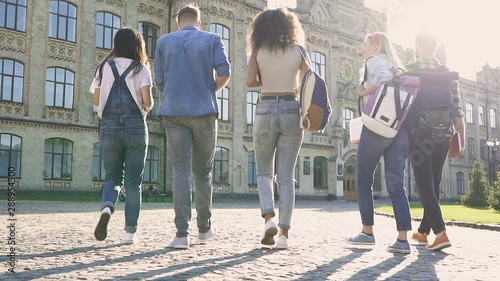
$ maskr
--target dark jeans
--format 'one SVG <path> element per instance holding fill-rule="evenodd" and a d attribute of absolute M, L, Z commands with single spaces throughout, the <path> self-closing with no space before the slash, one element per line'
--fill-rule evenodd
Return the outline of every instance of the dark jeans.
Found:
<path fill-rule="evenodd" d="M 102 193 L 102 199 L 101 208 L 108 206 L 114 211 L 114 207 L 118 199 L 118 194 L 121 186 L 124 185 L 126 190 L 125 211 L 125 231 L 131 233 L 136 233 L 141 203 L 141 188 L 145 163 L 148 139 L 148 132 L 145 120 L 141 117 L 122 117 L 120 122 L 120 118 L 105 118 L 100 122 L 99 137 L 104 167 L 106 172 L 105 183 Z"/>
<path fill-rule="evenodd" d="M 379 162 L 382 156 L 384 156 L 387 190 L 390 196 L 394 211 L 398 231 L 412 230 L 409 204 L 404 185 L 404 171 L 409 149 L 409 145 L 408 134 L 405 128 L 401 128 L 394 138 L 385 138 L 371 131 L 364 126 L 361 135 L 358 147 L 357 162 L 357 191 L 359 208 L 361 215 L 363 225 L 374 225 L 374 213 L 373 190 L 374 173 Z"/>
<path fill-rule="evenodd" d="M 449 146 L 449 137 L 433 137 L 410 135 L 410 159 L 420 199 L 424 209 L 424 214 L 418 232 L 429 234 L 431 229 L 437 234 L 445 230 L 445 226 L 439 202 L 440 190 L 440 184 L 442 177 L 443 166 L 448 154 Z"/>

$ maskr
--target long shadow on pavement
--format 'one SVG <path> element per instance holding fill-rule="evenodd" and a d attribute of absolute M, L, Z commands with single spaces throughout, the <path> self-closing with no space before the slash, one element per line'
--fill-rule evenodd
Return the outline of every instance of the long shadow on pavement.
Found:
<path fill-rule="evenodd" d="M 27 259 L 36 258 L 53 257 L 57 256 L 68 255 L 84 252 L 106 249 L 117 247 L 122 245 L 122 243 L 118 243 L 120 244 L 113 244 L 102 246 L 90 246 L 75 248 L 64 250 L 44 253 L 34 254 L 27 254 L 16 256 L 16 258 L 20 260 Z"/>
<path fill-rule="evenodd" d="M 129 256 L 119 257 L 121 258 L 99 260 L 89 263 L 83 263 L 64 266 L 47 269 L 38 269 L 20 272 L 19 272 L 11 276 L 14 278 L 22 278 L 18 280 L 30 280 L 35 277 L 44 277 L 55 274 L 67 273 L 78 270 L 86 269 L 90 267 L 95 267 L 109 265 L 117 263 L 128 262 L 145 258 L 151 257 L 173 251 L 176 249 L 168 248 L 164 248 L 157 250 Z"/>
<path fill-rule="evenodd" d="M 255 249 L 245 253 L 234 254 L 234 255 L 203 260 L 193 263 L 185 263 L 171 266 L 157 270 L 148 272 L 136 273 L 126 276 L 119 277 L 117 280 L 125 279 L 130 280 L 136 278 L 142 279 L 149 275 L 149 278 L 161 273 L 165 273 L 197 265 L 201 266 L 208 263 L 212 263 L 227 260 L 232 260 L 212 266 L 200 268 L 195 268 L 189 272 L 179 273 L 171 277 L 184 278 L 198 276 L 209 271 L 215 270 L 219 268 L 225 268 L 246 262 L 263 256 L 272 253 L 272 251 L 259 249 Z M 164 248 L 158 250 L 112 259 L 98 260 L 90 263 L 69 265 L 60 267 L 56 267 L 48 269 L 41 269 L 19 272 L 11 276 L 13 280 L 30 280 L 39 277 L 46 277 L 50 275 L 57 274 L 67 273 L 93 267 L 106 266 L 113 264 L 130 262 L 159 255 L 178 250 L 170 248 Z M 87 247 L 83 247 L 80 251 L 86 248 L 90 250 L 94 250 L 99 248 Z M 161 278 L 158 280 L 165 280 Z"/>
<path fill-rule="evenodd" d="M 418 254 L 418 256 L 416 260 L 402 270 L 391 276 L 385 280 L 423 280 L 430 281 L 439 280 L 435 268 L 435 264 L 447 257 L 448 255 L 447 253 L 439 251 L 432 252 L 428 250 L 423 247 L 416 247 Z"/>
<path fill-rule="evenodd" d="M 395 255 L 389 258 L 378 264 L 361 270 L 359 271 L 348 279 L 346 280 L 350 281 L 371 280 L 375 280 L 382 274 L 388 271 L 396 266 L 405 260 L 405 256 L 399 255 Z"/>
<path fill-rule="evenodd" d="M 191 263 L 187 263 L 172 265 L 164 268 L 126 275 L 117 278 L 121 280 L 135 280 L 155 277 L 155 276 L 183 269 L 190 268 L 189 270 L 177 273 L 167 277 L 160 277 L 150 280 L 185 280 L 203 275 L 204 274 L 212 271 L 224 269 L 248 262 L 255 259 L 271 254 L 277 251 L 258 249 L 254 249 L 247 252 L 235 254 L 228 256 L 220 257 L 198 261 Z M 205 266 L 208 264 L 214 264 L 209 266 Z"/>
<path fill-rule="evenodd" d="M 384 280 L 427 280 L 425 281 L 439 280 L 435 271 L 434 264 L 446 257 L 447 254 L 440 252 L 431 252 L 425 249 L 421 249 L 417 246 L 418 258 L 413 262 L 402 270 Z M 348 279 L 348 281 L 375 280 L 381 275 L 389 271 L 404 261 L 407 257 L 404 255 L 394 254 L 394 256 L 385 260 L 378 264 L 359 271 Z"/>
<path fill-rule="evenodd" d="M 322 280 L 326 279 L 340 268 L 345 265 L 360 257 L 365 253 L 371 251 L 371 249 L 361 249 L 351 248 L 352 253 L 342 257 L 333 260 L 327 264 L 322 265 L 313 270 L 311 270 L 305 273 L 300 277 L 294 280 L 297 281 Z"/>

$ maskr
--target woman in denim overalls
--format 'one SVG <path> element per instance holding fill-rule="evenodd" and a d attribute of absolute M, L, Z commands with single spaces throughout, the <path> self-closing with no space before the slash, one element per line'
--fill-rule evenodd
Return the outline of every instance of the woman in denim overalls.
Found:
<path fill-rule="evenodd" d="M 110 217 L 113 212 L 121 186 L 125 185 L 126 194 L 125 207 L 125 243 L 132 244 L 136 241 L 135 234 L 137 227 L 141 203 L 141 189 L 148 142 L 148 131 L 145 117 L 153 106 L 151 91 L 151 75 L 148 64 L 148 58 L 144 48 L 145 44 L 141 34 L 134 30 L 127 28 L 117 30 L 114 40 L 114 46 L 111 52 L 96 70 L 96 75 L 90 89 L 94 96 L 93 101 L 98 108 L 98 114 L 101 119 L 99 129 L 99 139 L 101 146 L 101 153 L 106 173 L 105 182 L 102 192 L 101 216 L 94 233 L 97 240 L 102 241 L 107 237 L 107 227 Z"/>

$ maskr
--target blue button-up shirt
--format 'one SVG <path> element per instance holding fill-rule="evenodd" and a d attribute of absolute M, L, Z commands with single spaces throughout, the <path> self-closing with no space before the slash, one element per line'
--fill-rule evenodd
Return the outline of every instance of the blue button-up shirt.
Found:
<path fill-rule="evenodd" d="M 155 87 L 164 94 L 158 115 L 192 117 L 214 114 L 219 112 L 215 90 L 214 70 L 218 77 L 230 77 L 230 67 L 228 59 L 224 51 L 224 45 L 219 35 L 203 31 L 193 26 L 185 26 L 181 30 L 161 36 L 157 43 L 154 64 L 154 77 Z"/>

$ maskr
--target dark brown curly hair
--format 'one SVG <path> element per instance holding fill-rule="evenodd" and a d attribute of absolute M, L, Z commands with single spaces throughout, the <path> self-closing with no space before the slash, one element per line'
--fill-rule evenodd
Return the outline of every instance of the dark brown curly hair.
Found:
<path fill-rule="evenodd" d="M 252 21 L 248 33 L 248 43 L 249 53 L 264 46 L 270 50 L 275 51 L 282 49 L 284 52 L 289 45 L 298 45 L 305 46 L 305 36 L 302 26 L 295 13 L 289 11 L 283 7 L 266 10 L 256 15 Z"/>

